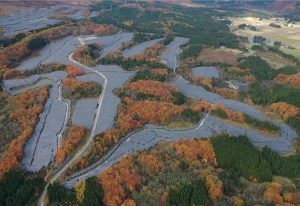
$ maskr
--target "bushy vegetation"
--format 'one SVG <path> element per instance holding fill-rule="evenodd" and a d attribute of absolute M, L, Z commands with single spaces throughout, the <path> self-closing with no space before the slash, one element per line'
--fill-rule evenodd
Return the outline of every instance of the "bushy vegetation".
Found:
<path fill-rule="evenodd" d="M 243 136 L 236 137 L 220 136 L 211 139 L 215 153 L 218 165 L 220 167 L 227 169 L 233 169 L 237 170 L 237 174 L 240 174 L 245 177 L 249 179 L 253 179 L 254 178 L 259 181 L 271 181 L 273 175 L 283 176 L 291 178 L 299 177 L 300 173 L 299 156 L 300 155 L 296 155 L 287 157 L 282 157 L 277 153 L 265 147 L 262 151 L 260 151 L 254 147 L 247 137 Z M 236 187 L 238 182 L 234 181 L 232 186 Z M 232 189 L 228 188 L 230 193 Z"/>
<path fill-rule="evenodd" d="M 141 67 L 160 68 L 165 68 L 165 65 L 161 64 L 163 63 L 156 62 L 152 62 L 144 60 L 141 60 L 129 58 L 125 58 L 121 56 L 117 56 L 119 57 L 112 57 L 114 58 L 108 57 L 102 58 L 100 61 L 100 63 L 106 65 L 115 64 L 120 66 L 124 69 L 130 71 L 136 70 L 137 69 Z"/>
<path fill-rule="evenodd" d="M 251 100 L 256 104 L 263 105 L 268 105 L 275 102 L 286 102 L 295 106 L 300 107 L 300 89 L 285 86 L 281 85 L 276 85 L 270 88 L 265 87 L 262 85 L 258 83 L 254 83 L 250 85 L 248 90 L 246 94 L 250 96 Z"/>
<path fill-rule="evenodd" d="M 261 153 L 265 159 L 269 162 L 273 175 L 277 175 L 292 178 L 296 178 L 300 177 L 300 155 L 298 154 L 293 156 L 285 157 L 287 158 L 282 157 L 277 153 L 268 148 L 264 148 Z"/>
<path fill-rule="evenodd" d="M 66 65 L 62 64 L 54 63 L 50 63 L 48 64 L 44 64 L 40 65 L 35 68 L 31 70 L 26 70 L 22 73 L 26 76 L 30 76 L 35 74 L 39 74 L 48 73 L 56 71 L 64 71 L 66 69 Z"/>
<path fill-rule="evenodd" d="M 168 206 L 188 206 L 192 205 L 197 206 L 207 205 L 208 203 L 208 195 L 204 184 L 202 180 L 200 180 L 193 182 L 194 183 L 180 185 L 179 188 L 171 189 L 169 192 L 166 204 Z"/>
<path fill-rule="evenodd" d="M 243 69 L 250 69 L 251 74 L 252 74 L 259 80 L 269 80 L 273 79 L 276 75 L 276 71 L 270 67 L 270 65 L 264 60 L 259 57 L 253 56 L 248 56 L 250 57 L 245 57 L 240 59 L 239 61 L 240 61 L 239 67 Z"/>
<path fill-rule="evenodd" d="M 50 205 L 50 206 L 53 205 L 76 205 L 77 201 L 76 197 L 76 193 L 74 189 L 68 189 L 56 182 L 54 183 L 49 185 L 47 191 L 48 198 Z"/>
<path fill-rule="evenodd" d="M 0 180 L 4 174 L 13 168 L 15 168 L 22 162 L 23 156 L 23 148 L 26 142 L 31 136 L 37 123 L 39 115 L 43 110 L 44 105 L 48 97 L 49 91 L 49 87 L 43 87 L 39 89 L 28 90 L 15 96 L 10 96 L 5 93 L 0 93 L 0 99 L 2 100 L 0 104 L 0 113 L 1 123 L 0 128 L 1 138 L 1 150 L 2 154 L 0 156 Z"/>
<path fill-rule="evenodd" d="M 300 132 L 300 118 L 296 117 L 289 117 L 286 122 L 292 127 L 296 129 L 296 130 Z"/>
<path fill-rule="evenodd" d="M 278 70 L 277 69 L 278 73 L 287 75 L 291 75 L 295 74 L 300 71 L 300 69 L 296 67 L 290 66 L 287 66 L 283 67 Z"/>
<path fill-rule="evenodd" d="M 18 34 L 13 37 L 9 38 L 10 37 L 5 37 L 0 39 L 0 47 L 7 47 L 16 43 L 20 41 L 26 37 L 27 36 L 23 33 L 20 33 Z"/>
<path fill-rule="evenodd" d="M 16 109 L 11 105 L 9 105 L 9 95 L 5 93 L 0 93 L 0 129 L 1 133 L 0 146 L 0 151 L 4 151 L 3 150 L 10 141 L 17 136 L 19 136 L 22 130 L 20 127 L 20 125 L 16 119 L 11 119 L 10 114 Z"/>
<path fill-rule="evenodd" d="M 178 91 L 171 91 L 172 95 L 174 98 L 174 99 L 173 103 L 177 105 L 182 105 L 186 103 L 187 99 L 187 98 L 182 92 Z"/>
<path fill-rule="evenodd" d="M 40 177 L 26 177 L 19 171 L 15 170 L 11 170 L 11 171 L 5 174 L 3 179 L 0 182 L 0 205 L 5 206 L 17 206 L 32 205 L 36 201 L 40 194 L 45 184 L 43 179 Z"/>
<path fill-rule="evenodd" d="M 33 38 L 29 41 L 27 48 L 28 46 L 28 49 L 33 50 L 39 49 L 43 47 L 47 44 L 46 40 L 43 37 L 37 36 Z"/>
<path fill-rule="evenodd" d="M 281 28 L 281 26 L 277 24 L 273 23 L 270 23 L 269 26 L 272 27 L 277 28 Z"/>
<path fill-rule="evenodd" d="M 62 81 L 63 89 L 63 95 L 65 98 L 74 100 L 89 97 L 96 97 L 100 95 L 102 90 L 101 86 L 95 82 L 92 81 L 88 82 L 79 82 L 72 78 L 67 78 Z"/>
<path fill-rule="evenodd" d="M 262 36 L 254 36 L 253 41 L 255 43 L 260 44 L 264 44 L 266 40 L 266 38 Z"/>
<path fill-rule="evenodd" d="M 160 35 L 158 35 L 146 33 L 137 32 L 135 33 L 134 34 L 133 41 L 136 43 L 141 43 L 147 41 L 148 41 L 155 39 L 163 37 Z"/>
<path fill-rule="evenodd" d="M 198 57 L 203 47 L 202 45 L 197 45 L 194 44 L 187 46 L 183 51 L 181 54 L 181 58 L 184 59 L 188 57 L 194 58 Z"/>
<path fill-rule="evenodd" d="M 243 176 L 249 179 L 254 178 L 260 181 L 272 181 L 272 172 L 269 164 L 263 157 L 260 153 L 245 136 L 233 137 L 224 136 L 220 136 L 211 140 L 215 153 L 218 165 L 220 167 L 227 169 L 234 168 L 238 170 Z"/>
<path fill-rule="evenodd" d="M 240 192 L 241 188 L 243 188 L 243 184 L 240 181 L 241 174 L 240 171 L 234 168 L 230 168 L 223 171 L 219 176 L 219 177 L 222 181 L 224 185 L 224 194 L 230 196 L 231 196 L 239 192 Z"/>
<path fill-rule="evenodd" d="M 82 192 L 83 198 L 82 196 L 80 201 L 78 198 L 77 193 L 74 188 L 70 189 L 68 189 L 62 185 L 56 182 L 52 184 L 51 183 L 48 187 L 47 193 L 50 206 L 63 205 L 72 205 L 93 206 L 102 206 L 103 204 L 103 191 L 102 186 L 99 182 L 99 180 L 95 177 L 90 177 L 84 181 L 84 186 L 80 192 Z"/>
<path fill-rule="evenodd" d="M 142 10 L 138 8 L 120 7 L 121 6 L 116 7 L 110 12 L 104 13 L 92 20 L 98 23 L 111 23 L 129 31 L 133 31 L 147 33 L 153 33 L 161 36 L 166 31 L 171 31 L 176 36 L 181 36 L 191 38 L 191 44 L 201 44 L 216 47 L 223 46 L 236 48 L 240 46 L 237 39 L 229 30 L 228 25 L 229 21 L 220 21 L 212 18 L 213 15 L 206 9 L 197 8 L 197 9 L 184 7 L 176 5 L 165 4 L 160 2 L 150 4 L 146 2 L 141 2 L 140 4 L 142 8 L 150 8 L 148 9 Z M 130 24 L 123 23 L 128 21 L 133 22 Z M 101 8 L 100 6 L 95 8 Z"/>
<path fill-rule="evenodd" d="M 226 119 L 228 117 L 226 112 L 223 110 L 219 108 L 213 110 L 212 109 L 211 114 L 216 116 L 220 118 Z"/>
<path fill-rule="evenodd" d="M 145 80 L 153 80 L 163 82 L 167 79 L 164 76 L 158 75 L 153 74 L 150 70 L 146 69 L 148 70 L 143 70 L 137 71 L 133 79 L 132 80 L 132 81 Z"/>
<path fill-rule="evenodd" d="M 84 197 L 82 203 L 83 206 L 102 206 L 103 204 L 103 189 L 101 184 L 99 184 L 99 180 L 95 177 L 91 177 L 85 180 L 85 186 Z"/>
<path fill-rule="evenodd" d="M 263 121 L 258 119 L 252 118 L 251 116 L 244 114 L 245 123 L 249 124 L 249 125 L 254 127 L 257 128 L 266 129 L 272 131 L 277 132 L 279 131 L 279 127 L 275 126 L 275 125 L 267 121 Z"/>
<path fill-rule="evenodd" d="M 79 47 L 74 51 L 73 58 L 83 64 L 87 66 L 95 66 L 98 62 L 98 58 L 100 55 L 100 46 L 97 44 L 90 44 L 88 45 L 83 45 Z"/>
<path fill-rule="evenodd" d="M 163 41 L 163 43 L 165 46 L 172 42 L 173 41 L 175 37 L 174 34 L 170 33 L 166 35 L 165 36 L 165 37 Z"/>
<path fill-rule="evenodd" d="M 193 109 L 188 109 L 184 110 L 182 114 L 183 118 L 187 121 L 191 121 L 193 123 L 199 122 L 200 118 L 200 113 L 192 110 Z"/>

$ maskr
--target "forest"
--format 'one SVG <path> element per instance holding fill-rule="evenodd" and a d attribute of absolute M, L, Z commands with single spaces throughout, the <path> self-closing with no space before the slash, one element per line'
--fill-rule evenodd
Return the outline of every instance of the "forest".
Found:
<path fill-rule="evenodd" d="M 83 45 L 79 47 L 74 51 L 73 56 L 74 59 L 82 64 L 90 67 L 93 66 L 97 65 L 98 59 L 98 58 L 100 55 L 100 45 L 96 44 L 90 44 L 88 45 Z"/>
<path fill-rule="evenodd" d="M 254 83 L 250 85 L 248 91 L 247 89 L 247 94 L 255 104 L 262 105 L 269 105 L 276 102 L 285 102 L 292 105 L 299 107 L 300 107 L 300 89 L 290 87 L 282 85 L 276 84 L 273 86 L 269 88 L 258 83 Z"/>
<path fill-rule="evenodd" d="M 211 92 L 229 99 L 238 100 L 263 110 L 262 113 L 279 119 L 280 124 L 284 121 L 300 132 L 300 119 L 299 112 L 300 104 L 299 63 L 292 56 L 282 53 L 279 49 L 282 43 L 276 42 L 274 48 L 263 45 L 254 45 L 248 52 L 248 46 L 230 30 L 231 22 L 226 17 L 228 11 L 219 9 L 184 7 L 174 4 L 143 1 L 126 5 L 121 2 L 111 4 L 114 10 L 101 12 L 102 6 L 109 9 L 110 1 L 103 1 L 91 7 L 91 11 L 97 11 L 97 15 L 88 19 L 71 21 L 18 35 L 0 41 L 0 81 L 57 71 L 66 71 L 67 77 L 61 81 L 63 97 L 71 100 L 71 115 L 76 101 L 83 98 L 100 97 L 103 87 L 94 81 L 79 81 L 75 77 L 86 74 L 75 64 L 61 64 L 57 63 L 41 64 L 31 70 L 20 71 L 14 68 L 27 59 L 39 55 L 40 50 L 54 41 L 72 35 L 110 35 L 123 32 L 134 32 L 133 40 L 122 44 L 121 49 L 110 52 L 104 58 L 100 58 L 101 50 L 106 51 L 107 45 L 90 44 L 81 46 L 74 50 L 73 58 L 82 64 L 91 67 L 101 64 L 115 64 L 135 74 L 120 88 L 114 89 L 110 95 L 114 95 L 112 100 L 120 100 L 116 112 L 112 114 L 114 118 L 108 130 L 94 135 L 98 122 L 93 122 L 92 133 L 82 125 L 72 125 L 69 119 L 62 127 L 62 140 L 57 147 L 57 152 L 52 155 L 53 162 L 37 172 L 21 172 L 25 145 L 34 132 L 48 97 L 50 86 L 30 90 L 14 96 L 0 91 L 0 206 L 11 206 L 36 205 L 43 189 L 49 183 L 45 204 L 51 206 L 63 205 L 88 206 L 148 206 L 231 205 L 235 206 L 250 205 L 300 205 L 300 167 L 299 142 L 295 141 L 295 153 L 283 156 L 267 147 L 258 148 L 245 136 L 217 135 L 218 125 L 203 123 L 206 117 L 226 119 L 218 122 L 247 128 L 268 136 L 265 141 L 273 141 L 277 134 L 286 141 L 291 135 L 285 137 L 279 126 L 271 121 L 264 121 L 238 111 L 232 110 L 219 103 L 214 104 L 195 97 L 193 93 L 180 88 L 184 88 L 180 78 L 186 78 L 192 84 L 199 85 Z M 125 151 L 121 151 L 117 162 L 109 167 L 103 163 L 112 163 L 106 158 L 100 163 L 104 170 L 92 177 L 79 181 L 70 190 L 63 185 L 74 173 L 86 168 L 101 159 L 115 146 L 119 148 L 119 143 L 130 142 L 141 146 Z M 168 69 L 159 56 L 176 37 L 188 37 L 190 42 L 177 48 L 181 53 L 178 59 L 179 68 L 175 71 Z M 262 57 L 252 56 L 251 52 L 272 52 L 290 60 L 296 66 L 286 66 L 277 69 Z M 143 54 L 137 54 L 129 58 L 121 55 L 123 49 L 157 38 L 164 38 L 160 42 L 146 48 Z M 212 56 L 216 50 L 234 53 L 234 63 L 199 60 L 200 56 L 206 51 Z M 215 65 L 220 78 L 208 77 L 193 77 L 192 66 Z M 145 130 L 155 133 L 153 139 L 146 143 L 137 141 L 129 133 L 142 130 L 148 124 L 153 124 Z M 245 91 L 226 87 L 231 77 L 248 86 Z M 167 141 L 154 142 L 164 137 L 150 127 L 153 125 L 172 132 Z M 97 106 L 95 120 L 107 115 L 102 103 L 107 104 L 106 100 L 100 98 Z M 181 129 L 192 131 L 192 138 L 169 141 L 173 138 L 179 138 L 176 132 Z M 77 159 L 54 181 L 48 181 L 73 157 Z M 256 35 L 253 42 L 266 44 L 266 38 Z M 83 143 L 90 143 L 80 155 L 75 155 L 82 147 Z M 240 24 L 241 29 L 257 29 L 249 25 Z M 150 145 L 149 149 L 137 151 Z M 203 132 L 197 137 L 198 131 Z"/>
<path fill-rule="evenodd" d="M 86 134 L 86 129 L 82 126 L 78 125 L 74 125 L 69 128 L 66 136 L 61 144 L 57 150 L 55 158 L 56 164 L 60 165 L 63 163 L 67 156 L 69 156 L 79 145 Z"/>
<path fill-rule="evenodd" d="M 268 121 L 265 121 L 254 118 L 244 113 L 236 111 L 233 111 L 227 108 L 221 104 L 220 103 L 216 103 L 213 108 L 210 112 L 210 114 L 214 115 L 222 119 L 226 119 L 239 123 L 243 124 L 244 123 L 255 129 L 257 129 L 261 131 L 270 135 L 273 135 L 279 132 L 279 127 L 275 125 Z"/>
<path fill-rule="evenodd" d="M 166 203 L 167 206 L 185 206 L 196 205 L 194 206 L 208 205 L 208 197 L 206 189 L 204 184 L 202 180 L 198 180 L 189 184 L 184 184 L 175 189 L 171 189 L 169 192 L 168 197 Z"/>
<path fill-rule="evenodd" d="M 271 205 L 279 200 L 283 203 L 298 204 L 297 191 L 295 187 L 278 181 L 274 176 L 288 177 L 293 179 L 299 177 L 300 168 L 299 164 L 299 155 L 294 155 L 287 157 L 283 157 L 267 148 L 260 150 L 254 147 L 247 137 L 243 136 L 236 137 L 225 135 L 219 135 L 210 140 L 202 139 L 185 139 L 172 142 L 161 142 L 148 150 L 131 154 L 107 169 L 94 179 L 98 185 L 92 188 L 90 193 L 102 194 L 103 204 L 112 206 L 123 205 L 140 205 L 144 206 L 169 205 L 244 205 L 251 205 L 256 204 Z M 62 192 L 72 194 L 61 196 L 56 193 L 57 199 L 64 198 L 59 202 L 66 201 L 69 196 L 77 197 L 76 200 L 82 203 L 86 196 L 86 191 L 88 178 L 86 181 L 80 182 L 73 189 Z M 100 189 L 99 193 L 93 189 Z M 276 190 L 272 187 L 280 189 Z M 256 192 L 250 191 L 254 189 Z M 275 194 L 277 198 L 273 198 Z"/>
<path fill-rule="evenodd" d="M 156 61 L 154 62 L 148 61 L 144 59 L 128 58 L 122 57 L 124 56 L 110 57 L 108 54 L 106 57 L 101 59 L 100 61 L 100 65 L 101 64 L 107 65 L 114 64 L 121 66 L 124 69 L 129 71 L 133 71 L 139 69 L 147 67 L 150 68 L 163 68 L 167 67 L 165 65 L 161 63 Z"/>
<path fill-rule="evenodd" d="M 278 154 L 267 148 L 265 148 L 261 151 L 260 151 L 254 147 L 247 137 L 243 136 L 236 137 L 222 136 L 214 138 L 213 137 L 211 141 L 215 152 L 217 162 L 219 167 L 230 169 L 234 168 L 243 176 L 249 179 L 254 179 L 257 181 L 271 181 L 273 175 L 277 175 L 292 178 L 299 177 L 300 173 L 299 155 L 294 155 L 287 157 L 282 157 Z"/>
<path fill-rule="evenodd" d="M 32 134 L 39 118 L 39 114 L 43 111 L 44 104 L 45 104 L 49 94 L 49 90 L 48 86 L 43 88 L 37 89 L 27 91 L 15 96 L 9 96 L 4 93 L 1 93 L 1 102 L 0 106 L 1 116 L 0 128 L 5 138 L 1 138 L 1 149 L 5 148 L 1 154 L 0 163 L 0 180 L 5 173 L 14 168 L 18 166 L 21 162 L 23 158 L 23 148 L 26 141 Z"/>
<path fill-rule="evenodd" d="M 26 176 L 21 171 L 17 170 L 11 170 L 5 174 L 3 179 L 0 182 L 0 205 L 7 206 L 14 206 L 33 205 L 38 198 L 45 184 L 44 180 L 40 177 L 38 176 L 34 176 L 30 177 Z"/>
<path fill-rule="evenodd" d="M 103 190 L 101 186 L 101 185 L 96 177 L 92 177 L 90 178 L 89 178 L 77 185 L 75 189 L 67 189 L 63 186 L 58 183 L 49 184 L 48 191 L 49 206 L 62 205 L 71 205 L 94 206 L 102 206 L 103 204 Z"/>
<path fill-rule="evenodd" d="M 142 10 L 136 7 L 131 8 L 127 7 L 120 7 L 118 6 L 114 7 L 113 11 L 109 13 L 104 13 L 97 17 L 93 18 L 93 22 L 100 23 L 113 24 L 121 28 L 131 31 L 142 33 L 153 33 L 156 35 L 161 36 L 167 33 L 164 31 L 170 31 L 170 37 L 174 36 L 180 36 L 187 37 L 191 39 L 190 43 L 193 45 L 205 45 L 214 47 L 225 46 L 231 48 L 238 48 L 239 44 L 238 39 L 229 31 L 228 24 L 230 22 L 222 21 L 217 21 L 211 17 L 215 15 L 214 11 L 198 8 L 197 9 L 181 7 L 175 5 L 165 4 L 161 2 L 157 2 L 152 5 L 146 2 L 140 2 L 141 7 L 147 7 L 147 10 Z M 100 10 L 102 3 L 100 3 L 92 8 L 94 10 Z M 133 22 L 130 24 L 126 24 L 123 22 Z M 163 8 L 165 12 L 161 12 Z M 147 26 L 151 24 L 151 27 Z"/>
<path fill-rule="evenodd" d="M 67 78 L 62 81 L 63 89 L 63 95 L 66 99 L 70 99 L 74 100 L 89 97 L 96 97 L 100 95 L 101 93 L 102 88 L 101 87 L 98 83 L 92 81 L 88 82 L 80 82 L 73 78 Z"/>

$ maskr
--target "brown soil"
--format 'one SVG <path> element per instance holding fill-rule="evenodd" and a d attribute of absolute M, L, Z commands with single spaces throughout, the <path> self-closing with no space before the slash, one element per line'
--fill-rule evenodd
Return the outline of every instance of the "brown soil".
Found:
<path fill-rule="evenodd" d="M 239 53 L 224 49 L 221 48 L 219 49 L 206 48 L 201 51 L 200 56 L 196 59 L 203 62 L 214 63 L 224 63 L 232 65 L 237 65 L 237 60 L 240 55 Z"/>

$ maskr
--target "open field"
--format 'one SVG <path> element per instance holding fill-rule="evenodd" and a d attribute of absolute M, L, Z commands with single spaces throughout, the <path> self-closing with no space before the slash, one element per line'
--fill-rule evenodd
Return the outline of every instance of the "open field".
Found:
<path fill-rule="evenodd" d="M 253 17 L 230 17 L 229 20 L 232 21 L 231 28 L 234 33 L 240 36 L 244 36 L 250 38 L 248 39 L 253 39 L 254 36 L 262 36 L 269 40 L 282 42 L 282 44 L 286 47 L 282 50 L 288 53 L 293 54 L 300 60 L 300 43 L 299 39 L 300 35 L 300 23 L 293 24 L 289 23 L 281 19 L 272 18 L 268 19 L 260 19 Z M 257 32 L 249 29 L 238 29 L 238 25 L 245 24 L 257 27 Z M 281 26 L 281 28 L 277 28 L 269 26 L 270 23 L 276 24 Z M 296 49 L 291 49 L 293 47 Z"/>
<path fill-rule="evenodd" d="M 208 48 L 204 48 L 200 53 L 199 57 L 197 57 L 197 61 L 199 61 L 207 63 L 223 63 L 232 65 L 236 65 L 237 64 L 237 60 L 241 55 L 241 51 L 234 49 L 220 48 L 216 49 Z"/>

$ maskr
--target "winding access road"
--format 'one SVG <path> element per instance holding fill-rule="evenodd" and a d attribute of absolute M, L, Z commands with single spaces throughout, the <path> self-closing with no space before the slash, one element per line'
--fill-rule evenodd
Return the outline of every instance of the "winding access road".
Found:
<path fill-rule="evenodd" d="M 50 180 L 48 184 L 46 185 L 38 202 L 38 206 L 42 206 L 44 205 L 44 201 L 47 191 L 48 185 L 54 182 L 66 171 L 68 167 L 74 163 L 86 150 L 92 141 L 96 133 L 95 132 L 98 120 L 100 115 L 100 111 L 105 94 L 107 85 L 107 80 L 106 76 L 102 73 L 98 71 L 84 65 L 80 63 L 73 59 L 73 53 L 71 53 L 68 57 L 68 58 L 72 63 L 76 64 L 101 76 L 104 80 L 102 92 L 98 100 L 98 106 L 96 110 L 95 109 L 96 114 L 90 135 L 85 143 L 72 158 L 59 169 Z M 83 39 L 78 39 L 79 42 L 84 45 L 85 41 L 81 40 Z"/>

